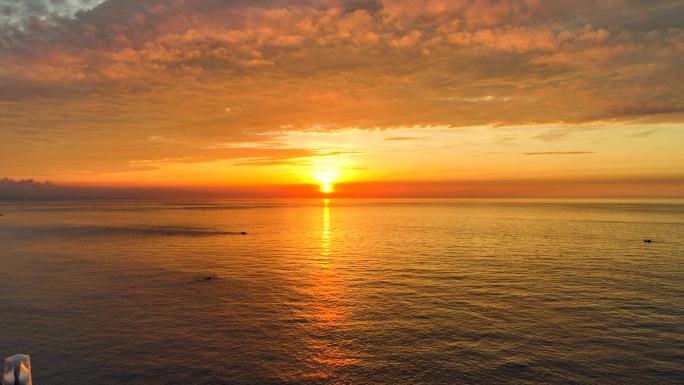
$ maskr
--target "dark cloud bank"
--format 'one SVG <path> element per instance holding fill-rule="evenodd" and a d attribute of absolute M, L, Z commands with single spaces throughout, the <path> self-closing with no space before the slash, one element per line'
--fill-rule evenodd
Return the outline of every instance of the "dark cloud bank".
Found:
<path fill-rule="evenodd" d="M 684 178 L 644 178 L 639 179 L 585 180 L 531 180 L 485 181 L 377 182 L 340 184 L 336 186 L 336 193 L 330 197 L 345 198 L 664 198 L 684 198 Z M 61 186 L 49 183 L 41 183 L 28 180 L 15 181 L 5 178 L 0 181 L 0 201 L 43 201 L 76 200 L 139 199 L 195 199 L 262 198 L 322 198 L 315 185 L 252 186 L 212 188 L 129 188 Z"/>

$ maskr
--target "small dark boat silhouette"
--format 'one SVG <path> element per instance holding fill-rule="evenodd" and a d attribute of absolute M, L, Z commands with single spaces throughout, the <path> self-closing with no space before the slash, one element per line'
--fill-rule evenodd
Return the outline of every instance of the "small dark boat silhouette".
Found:
<path fill-rule="evenodd" d="M 647 243 L 651 243 L 654 242 L 650 239 L 645 239 L 644 242 Z"/>

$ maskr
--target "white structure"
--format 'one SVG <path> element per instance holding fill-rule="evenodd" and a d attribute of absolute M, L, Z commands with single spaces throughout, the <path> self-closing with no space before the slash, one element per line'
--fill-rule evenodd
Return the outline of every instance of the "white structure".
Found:
<path fill-rule="evenodd" d="M 28 355 L 18 354 L 11 357 L 7 358 L 5 362 L 2 383 L 2 385 L 32 385 L 30 357 Z"/>

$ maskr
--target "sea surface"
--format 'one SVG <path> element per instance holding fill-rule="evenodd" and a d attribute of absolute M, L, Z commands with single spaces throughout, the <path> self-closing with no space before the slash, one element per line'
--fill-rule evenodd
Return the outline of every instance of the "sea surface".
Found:
<path fill-rule="evenodd" d="M 19 353 L 31 354 L 35 385 L 88 384 L 618 384 L 684 384 L 684 205 L 675 203 L 488 201 L 330 201 L 133 202 L 0 204 L 0 358 Z"/>

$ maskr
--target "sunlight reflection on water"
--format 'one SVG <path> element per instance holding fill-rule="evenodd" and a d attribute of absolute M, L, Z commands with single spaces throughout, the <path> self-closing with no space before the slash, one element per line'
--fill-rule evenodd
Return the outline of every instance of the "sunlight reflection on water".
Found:
<path fill-rule="evenodd" d="M 521 383 L 538 384 L 589 383 L 616 384 L 629 382 L 677 384 L 684 373 L 684 274 L 681 261 L 684 250 L 684 208 L 674 205 L 628 205 L 412 203 L 341 204 L 327 200 L 297 204 L 228 202 L 214 205 L 41 205 L 4 206 L 0 227 L 0 302 L 5 306 L 0 321 L 0 354 L 32 353 L 35 384 L 304 383 Z M 210 282 L 196 278 L 214 276 Z"/>

